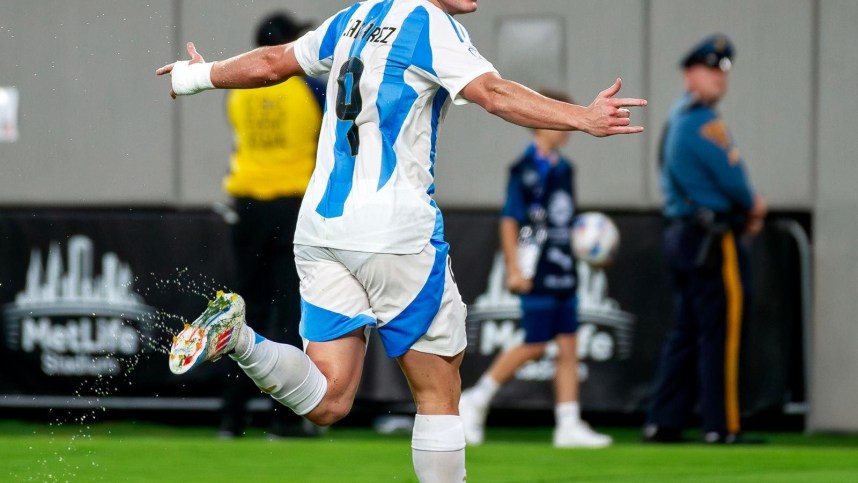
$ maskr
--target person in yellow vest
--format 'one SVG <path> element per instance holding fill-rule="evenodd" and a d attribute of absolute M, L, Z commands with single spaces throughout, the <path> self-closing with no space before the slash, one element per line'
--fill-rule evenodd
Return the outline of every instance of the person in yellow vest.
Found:
<path fill-rule="evenodd" d="M 235 141 L 229 171 L 224 180 L 224 191 L 231 196 L 238 219 L 231 227 L 235 267 L 235 291 L 241 293 L 248 303 L 247 319 L 258 325 L 265 337 L 302 347 L 298 329 L 301 315 L 298 277 L 293 259 L 293 240 L 300 204 L 314 168 L 324 102 L 325 83 L 306 77 L 294 77 L 285 82 L 266 88 L 228 91 L 225 108 Z M 229 378 L 224 390 L 219 436 L 225 438 L 242 436 L 248 422 L 247 401 L 260 391 L 248 378 L 239 377 L 240 369 L 232 365 L 236 377 Z M 287 14 L 278 12 L 265 17 L 256 30 L 256 46 L 285 44 L 298 38 L 311 24 L 298 22 Z M 270 437 L 314 435 L 316 428 L 279 405 L 271 415 Z"/>

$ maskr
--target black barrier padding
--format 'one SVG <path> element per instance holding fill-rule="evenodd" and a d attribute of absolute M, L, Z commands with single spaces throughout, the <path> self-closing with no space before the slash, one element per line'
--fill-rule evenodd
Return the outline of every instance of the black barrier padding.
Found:
<path fill-rule="evenodd" d="M 62 267 L 60 275 L 69 276 L 69 244 L 87 247 L 93 264 L 89 278 L 104 276 L 104 257 L 111 255 L 134 275 L 129 290 L 139 296 L 141 304 L 161 312 L 191 319 L 205 307 L 205 296 L 229 285 L 232 271 L 228 228 L 218 215 L 203 211 L 64 210 L 58 211 L 38 209 L 0 212 L 0 307 L 3 311 L 3 329 L 0 333 L 0 394 L 31 396 L 132 396 L 144 398 L 215 398 L 220 395 L 226 361 L 206 365 L 180 377 L 170 374 L 163 351 L 181 324 L 171 317 L 132 318 L 124 322 L 155 342 L 138 342 L 139 352 L 115 356 L 122 369 L 112 377 L 94 375 L 84 359 L 111 357 L 99 349 L 97 325 L 100 317 L 106 328 L 116 328 L 108 305 L 96 302 L 90 309 L 44 315 L 47 302 L 27 324 L 27 341 L 22 332 L 29 311 L 15 300 L 28 290 L 28 270 L 33 273 L 33 257 L 39 257 L 41 279 L 29 282 L 45 289 L 50 245 L 55 242 Z M 607 269 L 607 296 L 615 301 L 624 323 L 614 326 L 587 315 L 592 339 L 581 359 L 587 375 L 581 386 L 581 403 L 585 411 L 640 414 L 647 402 L 661 346 L 672 322 L 671 293 L 661 254 L 661 217 L 655 212 L 608 212 L 620 229 L 621 245 L 615 264 Z M 772 214 L 763 235 L 753 241 L 754 303 L 742 348 L 742 402 L 746 415 L 781 410 L 784 402 L 804 400 L 801 326 L 800 267 L 795 242 L 776 220 L 796 220 L 807 229 L 810 217 L 801 213 Z M 465 302 L 469 305 L 469 337 L 474 337 L 462 367 L 463 385 L 472 385 L 498 352 L 497 344 L 483 352 L 479 343 L 486 327 L 514 331 L 517 318 L 508 314 L 479 314 L 474 302 L 486 292 L 498 248 L 498 216 L 494 211 L 445 210 L 446 236 L 451 246 L 452 267 Z M 407 406 L 411 395 L 395 361 L 388 360 L 375 337 L 370 343 L 358 402 Z M 494 402 L 498 408 L 549 410 L 553 405 L 549 360 L 529 367 L 524 377 L 505 386 Z M 44 373 L 46 369 L 84 372 L 78 375 Z M 44 354 L 59 348 L 53 359 Z"/>

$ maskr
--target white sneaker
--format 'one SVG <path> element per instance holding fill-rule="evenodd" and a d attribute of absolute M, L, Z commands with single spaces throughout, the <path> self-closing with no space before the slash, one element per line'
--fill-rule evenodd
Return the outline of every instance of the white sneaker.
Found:
<path fill-rule="evenodd" d="M 556 427 L 553 434 L 553 446 L 559 448 L 602 448 L 611 445 L 613 440 L 610 436 L 594 432 L 587 423 L 582 420 L 576 423 Z"/>
<path fill-rule="evenodd" d="M 466 443 L 470 445 L 479 445 L 483 443 L 485 422 L 488 410 L 486 406 L 478 405 L 474 399 L 471 390 L 466 390 L 462 392 L 459 404 L 459 413 L 463 424 Z"/>
<path fill-rule="evenodd" d="M 184 328 L 178 335 L 174 337 L 169 356 L 169 369 L 176 374 L 182 374 L 199 364 L 206 361 L 216 361 L 224 354 L 234 349 L 238 339 L 239 328 L 245 323 L 245 304 L 242 298 L 236 294 L 226 293 L 218 291 L 214 300 L 209 301 L 206 309 L 192 324 L 185 324 Z"/>

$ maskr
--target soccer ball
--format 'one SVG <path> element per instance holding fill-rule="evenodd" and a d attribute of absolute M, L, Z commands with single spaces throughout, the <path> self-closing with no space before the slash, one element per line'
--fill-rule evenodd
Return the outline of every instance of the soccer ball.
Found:
<path fill-rule="evenodd" d="M 572 250 L 576 258 L 595 267 L 603 267 L 611 263 L 619 247 L 619 232 L 613 221 L 606 214 L 599 212 L 586 212 L 578 215 L 575 220 L 572 230 Z"/>

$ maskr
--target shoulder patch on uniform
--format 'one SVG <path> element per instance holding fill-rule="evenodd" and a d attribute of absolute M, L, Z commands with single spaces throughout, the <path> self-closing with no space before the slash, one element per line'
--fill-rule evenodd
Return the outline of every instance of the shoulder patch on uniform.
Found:
<path fill-rule="evenodd" d="M 730 146 L 730 138 L 725 123 L 720 119 L 715 119 L 708 122 L 701 127 L 700 132 L 701 136 L 706 139 L 717 145 L 726 151 Z"/>
<path fill-rule="evenodd" d="M 734 145 L 730 150 L 728 154 L 728 161 L 731 166 L 734 166 L 740 162 L 741 156 L 738 149 Z"/>

